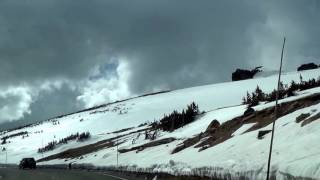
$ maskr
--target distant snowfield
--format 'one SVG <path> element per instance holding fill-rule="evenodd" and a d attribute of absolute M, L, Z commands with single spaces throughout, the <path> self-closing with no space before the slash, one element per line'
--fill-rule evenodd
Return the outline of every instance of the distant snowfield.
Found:
<path fill-rule="evenodd" d="M 194 168 L 207 167 L 218 168 L 217 173 L 229 173 L 236 179 L 242 173 L 251 174 L 251 179 L 265 179 L 266 168 L 270 138 L 270 133 L 260 140 L 257 139 L 258 130 L 247 133 L 243 133 L 254 124 L 248 124 L 244 125 L 234 133 L 232 138 L 220 144 L 200 152 L 198 148 L 190 147 L 172 155 L 172 150 L 184 140 L 205 131 L 210 123 L 215 119 L 222 123 L 243 114 L 247 106 L 241 105 L 242 97 L 246 95 L 247 91 L 252 92 L 258 85 L 265 92 L 270 92 L 277 87 L 277 74 L 248 80 L 215 84 L 183 89 L 160 94 L 137 98 L 113 104 L 108 106 L 55 119 L 60 123 L 54 126 L 52 121 L 48 121 L 39 125 L 9 132 L 1 137 L 23 131 L 29 131 L 29 137 L 24 138 L 20 136 L 8 139 L 10 143 L 0 146 L 7 149 L 9 163 L 18 163 L 22 157 L 34 157 L 38 159 L 69 149 L 83 146 L 145 128 L 146 126 L 138 127 L 141 123 L 157 121 L 165 114 L 169 114 L 174 110 L 180 111 L 193 101 L 199 105 L 200 110 L 207 112 L 194 122 L 172 132 L 160 132 L 160 139 L 174 136 L 177 140 L 168 144 L 147 148 L 139 152 L 133 151 L 119 154 L 119 165 L 147 168 L 153 167 L 154 171 L 185 174 L 190 174 Z M 320 110 L 320 103 L 294 112 L 279 119 L 276 124 L 274 147 L 272 162 L 272 169 L 276 171 L 279 179 L 283 178 L 282 173 L 288 173 L 294 176 L 308 177 L 316 179 L 320 177 L 320 121 L 315 121 L 303 127 L 294 120 L 302 113 L 317 114 Z M 45 164 L 66 163 L 72 162 L 77 163 L 90 163 L 97 166 L 116 166 L 116 148 L 110 147 L 86 155 L 81 159 L 75 159 L 67 161 L 60 159 L 44 162 Z M 37 153 L 37 149 L 54 140 L 58 140 L 76 132 L 87 132 L 92 133 L 92 138 L 84 142 L 70 142 L 44 154 Z M 300 73 L 304 80 L 320 77 L 320 69 L 306 71 L 283 73 L 282 80 L 284 84 L 289 84 L 292 80 L 300 82 Z M 150 141 L 144 139 L 144 134 L 135 133 L 125 137 L 127 141 L 119 146 L 119 149 L 141 145 Z M 315 88 L 297 93 L 300 95 L 281 100 L 280 102 L 292 101 L 320 92 L 320 88 Z M 274 102 L 255 106 L 256 111 L 274 106 Z M 126 132 L 116 133 L 111 132 L 132 127 L 136 127 Z M 3 150 L 0 154 L 0 163 L 5 162 L 5 153 Z M 270 125 L 262 129 L 272 129 Z M 131 143 L 135 138 L 135 145 Z"/>

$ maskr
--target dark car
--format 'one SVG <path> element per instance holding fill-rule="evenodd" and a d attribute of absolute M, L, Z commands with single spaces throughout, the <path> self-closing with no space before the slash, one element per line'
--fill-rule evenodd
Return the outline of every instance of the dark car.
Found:
<path fill-rule="evenodd" d="M 20 161 L 19 168 L 22 169 L 27 169 L 25 168 L 35 169 L 36 167 L 36 162 L 34 158 L 24 158 Z"/>

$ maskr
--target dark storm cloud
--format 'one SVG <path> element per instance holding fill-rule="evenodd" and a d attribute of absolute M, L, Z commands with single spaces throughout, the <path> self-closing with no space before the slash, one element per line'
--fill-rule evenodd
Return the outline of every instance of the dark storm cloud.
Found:
<path fill-rule="evenodd" d="M 65 7 L 63 1 L 10 1 L 0 1 L 0 65 L 1 69 L 0 74 L 1 82 L 9 81 L 12 83 L 45 79 L 50 78 L 70 78 L 75 79 L 85 77 L 88 73 L 88 69 L 95 65 L 101 60 L 97 58 L 103 45 L 99 41 L 99 35 L 95 29 L 91 29 L 90 23 L 94 23 L 95 19 L 94 17 L 90 20 L 85 18 L 87 10 L 82 11 L 81 5 L 78 9 L 71 3 Z M 85 3 L 82 8 L 86 8 Z"/>
<path fill-rule="evenodd" d="M 104 1 L 100 0 L 88 1 L 42 1 L 38 0 L 20 1 L 1 1 L 0 10 L 1 37 L 0 44 L 1 81 L 20 82 L 43 78 L 83 78 L 87 76 L 90 68 L 114 55 L 126 56 L 131 62 L 132 77 L 131 88 L 136 92 L 140 92 L 162 84 L 175 88 L 188 86 L 193 84 L 227 79 L 224 72 L 219 70 L 224 66 L 226 72 L 245 61 L 246 46 L 248 42 L 246 36 L 246 28 L 256 21 L 260 20 L 259 9 L 245 2 L 227 1 L 200 1 L 196 3 L 192 1 Z M 210 76 L 203 74 L 201 67 L 210 67 Z M 153 78 L 144 80 L 145 74 L 151 73 Z M 173 76 L 178 82 L 170 82 Z M 107 55 L 104 59 L 98 56 L 102 54 Z M 184 74 L 185 70 L 191 74 Z"/>
<path fill-rule="evenodd" d="M 44 92 L 40 94 L 36 101 L 35 101 L 30 105 L 30 109 L 32 113 L 25 116 L 23 121 L 31 122 L 35 122 L 41 120 L 45 120 L 49 118 L 69 113 L 74 112 L 80 109 L 82 106 L 76 102 L 76 97 L 79 92 L 77 92 L 66 85 L 64 85 L 59 88 L 48 91 L 44 91 Z"/>
<path fill-rule="evenodd" d="M 128 87 L 132 94 L 139 94 L 149 91 L 168 88 L 173 89 L 230 80 L 230 73 L 237 68 L 250 68 L 257 65 L 263 65 L 270 68 L 275 68 L 280 54 L 281 40 L 285 34 L 288 39 L 286 49 L 286 69 L 293 70 L 299 63 L 311 61 L 319 62 L 319 49 L 320 11 L 318 1 L 263 1 L 265 2 L 226 0 L 222 1 L 204 0 L 197 1 L 185 0 L 174 1 L 170 0 L 141 0 L 137 1 L 127 0 L 15 0 L 1 0 L 0 8 L 0 88 L 12 87 L 26 84 L 33 88 L 42 82 L 66 80 L 70 86 L 78 87 L 72 90 L 59 92 L 62 98 L 58 98 L 54 104 L 61 104 L 61 107 L 67 106 L 62 99 L 69 97 L 71 110 L 75 108 L 71 102 L 75 99 L 96 99 L 87 97 L 95 93 L 93 88 L 98 87 L 101 95 L 119 94 L 109 92 L 116 91 L 113 87 Z M 40 91 L 39 97 L 33 99 L 32 112 L 26 119 L 40 119 L 60 111 L 55 107 L 48 106 L 46 113 L 41 114 L 37 111 L 41 104 L 49 100 L 53 96 Z M 118 72 L 114 70 L 124 62 L 129 73 L 123 73 L 125 68 Z M 83 81 L 95 81 L 91 87 L 82 88 Z M 104 84 L 100 85 L 95 84 L 101 82 L 112 87 L 106 87 L 107 91 L 103 91 Z M 128 81 L 119 83 L 114 82 L 118 79 Z M 127 91 L 123 90 L 121 94 L 128 95 Z M 92 73 L 94 69 L 99 72 Z M 83 92 L 88 89 L 90 93 Z M 125 74 L 123 78 L 121 73 Z"/>
<path fill-rule="evenodd" d="M 277 38 L 281 41 L 279 36 L 286 36 L 288 41 L 286 48 L 287 54 L 287 60 L 286 65 L 288 69 L 296 69 L 297 65 L 301 63 L 310 62 L 320 63 L 320 36 L 317 35 L 320 31 L 320 1 L 315 0 L 307 1 L 297 1 L 280 1 L 277 3 L 267 3 L 265 8 L 268 13 L 268 18 L 271 25 L 273 31 L 263 35 L 267 37 Z M 274 45 L 272 39 L 269 43 L 267 40 L 267 46 Z"/>
<path fill-rule="evenodd" d="M 136 61 L 132 61 L 133 71 L 132 79 L 135 84 L 130 85 L 134 91 L 149 90 L 156 86 L 160 86 L 165 85 L 169 88 L 178 88 L 221 81 L 225 81 L 230 79 L 230 73 L 237 67 L 247 67 L 246 61 L 249 43 L 247 28 L 258 21 L 263 21 L 263 17 L 256 6 L 252 6 L 246 2 L 232 1 L 202 1 L 196 4 L 190 1 L 186 1 L 183 5 L 178 3 L 169 7 L 163 4 L 154 8 L 161 9 L 160 12 L 166 12 L 153 17 L 154 22 L 149 26 L 136 25 L 141 31 L 145 30 L 149 38 L 155 43 L 137 47 L 139 53 Z M 144 42 L 150 42 L 150 40 L 142 37 Z M 152 34 L 160 31 L 160 35 Z"/>

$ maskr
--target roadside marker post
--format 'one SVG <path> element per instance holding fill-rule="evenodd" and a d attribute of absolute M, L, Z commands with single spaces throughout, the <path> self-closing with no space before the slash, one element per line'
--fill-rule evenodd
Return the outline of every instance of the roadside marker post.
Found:
<path fill-rule="evenodd" d="M 8 162 L 7 149 L 8 148 L 5 149 L 6 155 L 6 160 L 5 163 L 7 167 Z"/>

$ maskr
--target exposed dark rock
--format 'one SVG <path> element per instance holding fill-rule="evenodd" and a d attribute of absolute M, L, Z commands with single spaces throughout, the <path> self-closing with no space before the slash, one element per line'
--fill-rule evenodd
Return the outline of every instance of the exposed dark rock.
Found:
<path fill-rule="evenodd" d="M 181 151 L 196 144 L 197 143 L 198 143 L 201 138 L 201 135 L 195 137 L 189 138 L 182 143 L 180 144 L 174 149 L 173 150 L 171 153 L 173 154 Z"/>
<path fill-rule="evenodd" d="M 316 120 L 320 120 L 320 113 L 317 113 L 317 114 L 307 119 L 302 122 L 301 126 L 304 126 Z"/>
<path fill-rule="evenodd" d="M 197 144 L 197 143 L 201 142 L 203 138 L 207 138 L 216 133 L 220 128 L 221 127 L 219 121 L 215 120 L 213 120 L 209 125 L 206 130 L 205 132 L 202 132 L 198 134 L 198 135 L 191 138 L 189 138 L 184 141 L 175 148 L 172 152 L 172 154 L 179 152 L 185 149 Z"/>
<path fill-rule="evenodd" d="M 303 64 L 297 68 L 297 71 L 301 71 L 306 70 L 315 69 L 319 67 L 319 66 L 314 63 L 306 63 L 308 64 Z"/>
<path fill-rule="evenodd" d="M 272 131 L 273 130 L 262 130 L 258 132 L 258 137 L 256 138 L 260 139 L 263 139 L 265 135 Z"/>
<path fill-rule="evenodd" d="M 220 125 L 219 121 L 215 119 L 215 120 L 212 121 L 209 125 L 206 130 L 206 132 L 213 133 L 216 129 L 220 127 Z"/>
<path fill-rule="evenodd" d="M 304 120 L 310 116 L 310 113 L 303 113 L 297 117 L 296 118 L 296 123 L 299 123 Z"/>
<path fill-rule="evenodd" d="M 232 81 L 236 81 L 248 79 L 252 79 L 256 73 L 263 71 L 261 70 L 262 66 L 260 66 L 253 69 L 253 70 L 237 69 L 236 70 L 236 71 L 232 73 Z"/>

